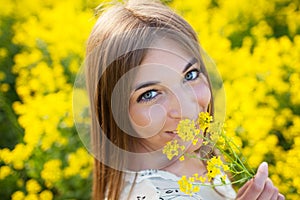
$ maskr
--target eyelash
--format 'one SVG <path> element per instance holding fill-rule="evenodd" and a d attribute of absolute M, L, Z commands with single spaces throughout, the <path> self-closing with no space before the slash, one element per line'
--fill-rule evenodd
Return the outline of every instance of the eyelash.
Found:
<path fill-rule="evenodd" d="M 157 90 L 153 89 L 151 90 L 149 90 L 140 95 L 137 100 L 138 103 L 149 102 L 155 99 L 159 93 Z M 146 94 L 149 93 L 153 93 L 151 92 L 156 92 L 157 94 L 153 97 L 150 98 L 152 99 L 143 99 Z"/>
<path fill-rule="evenodd" d="M 185 81 L 193 81 L 199 77 L 200 71 L 199 69 L 193 69 L 191 70 L 185 74 L 184 79 L 185 77 Z M 191 73 L 193 72 L 196 72 L 196 77 L 192 78 L 194 79 L 186 80 L 186 76 Z"/>
<path fill-rule="evenodd" d="M 137 102 L 140 103 L 144 103 L 153 101 L 157 96 L 159 94 L 158 90 L 154 89 L 150 90 L 149 90 L 143 93 L 138 97 Z M 196 77 L 194 77 L 194 78 L 190 80 L 185 80 L 187 79 L 184 80 L 187 81 L 193 81 L 199 77 L 200 71 L 199 69 L 193 69 L 191 70 L 185 74 L 185 77 L 186 79 L 186 74 L 187 76 L 189 73 L 196 72 Z M 151 92 L 156 92 L 157 94 L 149 99 L 143 99 L 146 94 L 153 93 Z"/>

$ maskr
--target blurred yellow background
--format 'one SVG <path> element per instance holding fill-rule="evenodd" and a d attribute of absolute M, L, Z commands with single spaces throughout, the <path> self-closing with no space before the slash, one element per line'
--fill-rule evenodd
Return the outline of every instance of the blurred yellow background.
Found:
<path fill-rule="evenodd" d="M 90 199 L 91 185 L 91 173 L 93 160 L 81 142 L 75 129 L 72 114 L 72 88 L 75 77 L 84 58 L 86 40 L 96 19 L 96 7 L 105 1 L 67 0 L 62 1 L 54 0 L 0 0 L 0 155 L 0 198 L 17 200 Z M 263 161 L 269 162 L 270 176 L 274 183 L 288 199 L 299 199 L 300 189 L 300 94 L 300 0 L 294 0 L 229 0 L 165 0 L 164 2 L 190 22 L 199 35 L 201 45 L 216 63 L 224 81 L 226 96 L 227 133 L 233 137 L 254 169 Z"/>

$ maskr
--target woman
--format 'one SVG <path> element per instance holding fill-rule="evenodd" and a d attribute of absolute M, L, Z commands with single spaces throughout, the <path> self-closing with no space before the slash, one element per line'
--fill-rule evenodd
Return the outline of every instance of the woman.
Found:
<path fill-rule="evenodd" d="M 199 192 L 192 195 L 187 195 L 179 191 L 177 182 L 181 175 L 206 174 L 205 167 L 206 163 L 198 159 L 189 159 L 179 162 L 177 157 L 169 161 L 162 153 L 162 149 L 167 142 L 178 138 L 175 130 L 178 123 L 181 119 L 195 119 L 199 112 L 209 112 L 212 116 L 214 112 L 212 89 L 206 68 L 200 53 L 199 43 L 195 32 L 187 22 L 168 8 L 159 2 L 137 0 L 113 6 L 101 15 L 91 33 L 87 46 L 86 73 L 88 90 L 90 99 L 92 123 L 92 150 L 95 157 L 93 188 L 93 199 L 238 199 L 284 199 L 268 177 L 267 163 L 262 163 L 254 179 L 247 182 L 236 194 L 230 185 L 213 188 L 209 187 L 202 187 Z M 185 144 L 188 153 L 199 155 L 199 150 L 208 148 L 199 139 L 196 145 Z M 209 151 L 208 157 L 214 156 L 214 151 Z"/>

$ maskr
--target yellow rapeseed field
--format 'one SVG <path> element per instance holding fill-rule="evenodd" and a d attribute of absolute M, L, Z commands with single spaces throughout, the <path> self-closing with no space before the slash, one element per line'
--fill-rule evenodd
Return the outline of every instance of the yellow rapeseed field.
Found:
<path fill-rule="evenodd" d="M 0 0 L 0 134 L 1 138 L 0 149 L 0 198 L 18 200 L 90 199 L 93 159 L 80 141 L 74 126 L 72 110 L 72 86 L 77 73 L 84 58 L 86 40 L 96 19 L 94 8 L 105 1 L 79 0 L 19 0 Z M 223 79 L 226 95 L 226 108 L 227 132 L 239 145 L 253 169 L 257 168 L 260 162 L 265 161 L 269 163 L 270 175 L 274 183 L 288 199 L 298 199 L 300 190 L 300 101 L 300 2 L 296 0 L 229 0 L 169 0 L 165 2 L 190 22 L 198 34 L 202 46 L 215 62 Z M 14 141 L 10 140 L 11 133 L 17 133 Z"/>

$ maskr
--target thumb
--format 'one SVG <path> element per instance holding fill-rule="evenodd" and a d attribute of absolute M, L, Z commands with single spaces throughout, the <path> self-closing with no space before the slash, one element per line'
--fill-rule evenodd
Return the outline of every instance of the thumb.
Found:
<path fill-rule="evenodd" d="M 245 185 L 246 186 L 241 188 L 241 191 L 238 192 L 237 199 L 256 199 L 260 196 L 262 191 L 263 191 L 265 183 L 268 178 L 268 165 L 266 162 L 262 162 L 264 163 L 261 163 L 254 178 L 246 183 Z"/>
<path fill-rule="evenodd" d="M 262 162 L 258 168 L 257 172 L 254 178 L 254 182 L 256 182 L 256 184 L 263 186 L 265 181 L 268 177 L 268 166 L 267 162 Z"/>
<path fill-rule="evenodd" d="M 268 177 L 268 163 L 266 162 L 262 162 L 259 166 L 257 172 L 257 176 L 258 174 L 261 175 L 266 175 L 264 176 Z"/>

